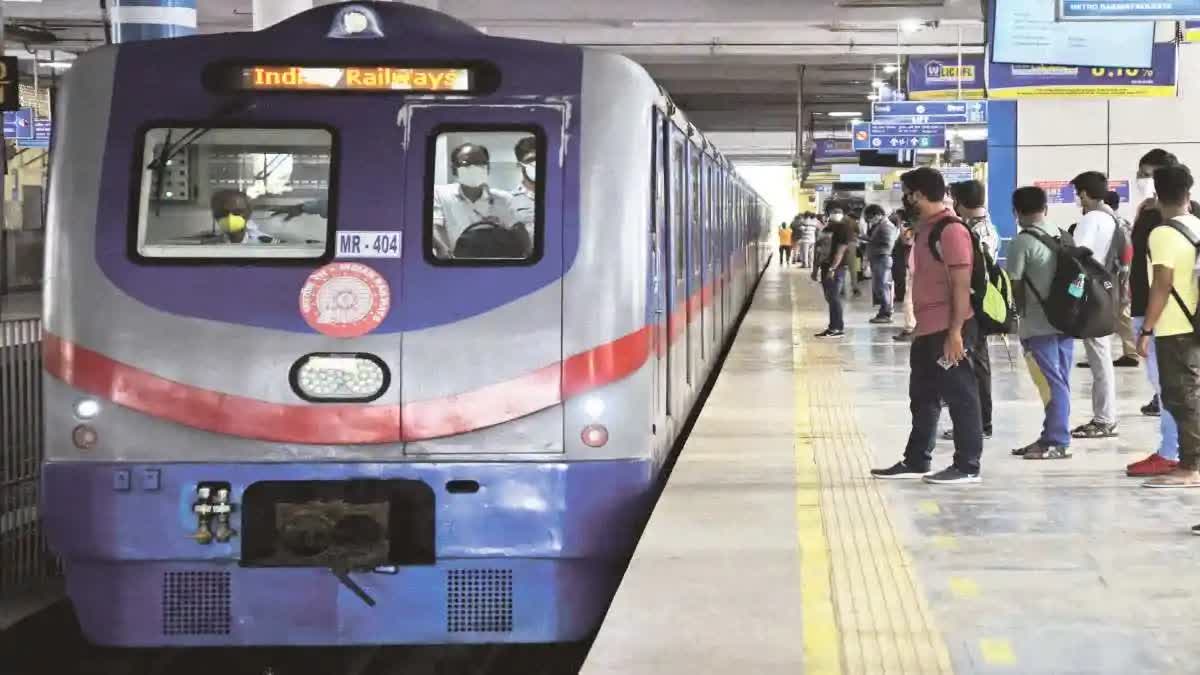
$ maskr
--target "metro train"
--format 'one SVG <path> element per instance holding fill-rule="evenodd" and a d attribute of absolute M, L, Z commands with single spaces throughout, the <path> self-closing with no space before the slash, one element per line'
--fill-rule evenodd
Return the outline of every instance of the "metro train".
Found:
<path fill-rule="evenodd" d="M 68 595 L 89 641 L 114 646 L 312 645 L 562 642 L 586 638 L 601 622 L 667 459 L 770 255 L 770 209 L 638 65 L 614 52 L 488 36 L 444 14 L 399 3 L 352 2 L 318 7 L 265 30 L 104 46 L 77 59 L 58 101 L 48 217 L 44 359 L 46 440 L 42 506 L 49 543 L 64 562 Z"/>

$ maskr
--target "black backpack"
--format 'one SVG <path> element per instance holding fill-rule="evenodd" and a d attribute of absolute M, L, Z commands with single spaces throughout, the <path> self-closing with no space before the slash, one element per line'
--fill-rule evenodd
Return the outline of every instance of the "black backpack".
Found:
<path fill-rule="evenodd" d="M 1015 326 L 1016 309 L 1010 282 L 1007 274 L 984 250 L 981 239 L 975 231 L 967 227 L 972 242 L 973 258 L 971 284 L 971 303 L 976 323 L 983 335 L 1012 333 Z M 939 244 L 944 230 L 950 223 L 962 222 L 954 217 L 946 217 L 934 225 L 929 238 L 929 247 L 935 259 L 942 262 Z"/>
<path fill-rule="evenodd" d="M 1055 271 L 1048 294 L 1043 298 L 1033 283 L 1027 284 L 1043 309 L 1050 324 L 1066 336 L 1083 339 L 1105 337 L 1115 332 L 1117 309 L 1119 305 L 1119 291 L 1114 274 L 1092 256 L 1090 249 L 1076 246 L 1072 238 L 1066 234 L 1057 239 L 1028 227 L 1020 232 L 1032 236 L 1050 249 L 1055 257 Z"/>
<path fill-rule="evenodd" d="M 1175 301 L 1188 319 L 1193 328 L 1193 333 L 1200 336 L 1200 314 L 1195 307 L 1189 309 L 1186 305 L 1176 289 L 1172 286 L 1171 292 Z M 1200 255 L 1200 241 L 1195 238 L 1190 229 L 1173 219 L 1164 222 L 1163 226 L 1170 227 L 1180 233 L 1195 249 L 1198 257 Z"/>

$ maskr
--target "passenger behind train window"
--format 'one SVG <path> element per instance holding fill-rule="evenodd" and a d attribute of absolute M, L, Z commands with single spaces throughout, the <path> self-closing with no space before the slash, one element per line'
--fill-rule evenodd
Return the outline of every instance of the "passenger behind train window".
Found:
<path fill-rule="evenodd" d="M 146 132 L 143 145 L 141 186 L 137 211 L 137 254 L 143 257 L 183 259 L 246 258 L 300 259 L 320 257 L 326 253 L 331 224 L 328 215 L 333 144 L 332 133 L 323 129 L 171 128 L 155 128 Z"/>
<path fill-rule="evenodd" d="M 427 248 L 436 262 L 473 264 L 532 262 L 541 232 L 537 164 L 541 149 L 538 138 L 527 131 L 447 131 L 436 136 L 434 148 L 433 182 L 430 225 Z"/>

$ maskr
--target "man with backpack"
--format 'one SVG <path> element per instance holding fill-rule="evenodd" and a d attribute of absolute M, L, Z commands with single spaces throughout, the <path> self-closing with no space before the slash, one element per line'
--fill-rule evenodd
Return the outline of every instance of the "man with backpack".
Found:
<path fill-rule="evenodd" d="M 871 470 L 873 477 L 882 479 L 919 478 L 934 484 L 978 484 L 983 439 L 977 387 L 968 350 L 977 340 L 971 300 L 971 278 L 975 258 L 970 231 L 943 203 L 946 191 L 943 175 L 931 168 L 923 167 L 907 172 L 901 178 L 905 207 L 918 218 L 913 249 L 913 301 L 917 324 L 911 349 L 909 391 L 912 428 L 902 460 L 888 468 Z M 954 428 L 955 455 L 951 466 L 935 474 L 929 474 L 943 400 L 948 405 Z M 929 243 L 935 232 L 940 234 L 936 247 Z"/>
<path fill-rule="evenodd" d="M 1056 252 L 1043 240 L 1056 240 L 1062 235 L 1058 228 L 1046 222 L 1047 198 L 1041 187 L 1021 187 L 1012 194 L 1012 206 L 1021 230 L 1008 249 L 1007 266 L 1020 319 L 1019 334 L 1030 372 L 1043 403 L 1045 412 L 1041 433 L 1036 441 L 1011 453 L 1029 460 L 1065 459 L 1070 457 L 1070 373 L 1073 361 L 1074 338 L 1065 335 L 1049 322 L 1041 298 L 1049 297 L 1056 270 Z"/>
<path fill-rule="evenodd" d="M 999 246 L 999 235 L 986 210 L 986 189 L 982 182 L 975 180 L 953 183 L 950 188 L 955 211 L 971 232 L 981 251 L 983 265 L 994 266 Z M 977 343 L 971 346 L 970 354 L 979 394 L 984 439 L 991 438 L 993 431 L 992 417 L 991 370 L 987 331 L 979 330 Z M 947 429 L 942 436 L 945 440 L 953 440 L 953 429 Z"/>
<path fill-rule="evenodd" d="M 1197 253 L 1200 249 L 1200 219 L 1189 212 L 1193 179 L 1186 166 L 1177 164 L 1157 169 L 1154 173 L 1154 186 L 1164 223 L 1150 232 L 1149 255 L 1152 271 L 1152 281 L 1143 326 L 1139 334 L 1139 353 L 1146 358 L 1153 339 L 1159 367 L 1162 405 L 1176 420 L 1179 437 L 1179 463 L 1172 472 L 1148 479 L 1143 485 L 1154 488 L 1200 488 L 1200 344 L 1200 338 L 1197 334 L 1197 304 L 1200 294 L 1197 283 Z"/>
<path fill-rule="evenodd" d="M 1120 257 L 1126 241 L 1115 215 L 1104 202 L 1109 190 L 1107 177 L 1100 172 L 1090 171 L 1079 174 L 1071 181 L 1084 214 L 1072 233 L 1072 237 L 1076 246 L 1090 250 L 1093 259 L 1103 264 L 1104 269 L 1111 274 L 1114 290 L 1120 273 Z M 1110 341 L 1112 331 L 1107 335 L 1083 339 L 1088 363 L 1093 375 L 1092 397 L 1093 417 L 1091 421 L 1072 430 L 1073 438 L 1108 438 L 1117 436 L 1115 374 Z M 1119 307 L 1114 306 L 1112 320 L 1114 330 Z"/>

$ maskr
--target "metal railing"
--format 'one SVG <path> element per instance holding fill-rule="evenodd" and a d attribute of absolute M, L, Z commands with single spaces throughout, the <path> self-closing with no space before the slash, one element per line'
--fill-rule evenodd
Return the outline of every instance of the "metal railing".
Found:
<path fill-rule="evenodd" d="M 43 443 L 42 418 L 42 328 L 40 319 L 11 319 L 0 321 L 0 607 L 7 600 L 28 592 L 59 576 L 59 563 L 47 550 L 38 512 L 38 492 Z"/>

